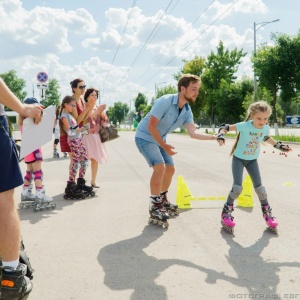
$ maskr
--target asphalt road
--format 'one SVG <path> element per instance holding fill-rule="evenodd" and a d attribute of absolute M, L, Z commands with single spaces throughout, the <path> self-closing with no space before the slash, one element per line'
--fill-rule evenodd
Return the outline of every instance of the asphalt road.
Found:
<path fill-rule="evenodd" d="M 77 201 L 62 199 L 68 175 L 69 160 L 65 158 L 52 159 L 52 142 L 43 147 L 44 161 L 43 166 L 44 178 L 47 194 L 53 197 L 57 207 L 53 211 L 34 212 L 30 209 L 19 211 L 25 246 L 35 271 L 33 280 L 34 288 L 29 298 L 33 300 L 48 300 L 87 299 L 91 300 L 148 299 L 172 300 L 199 299 L 280 299 L 300 299 L 300 227 L 298 202 L 300 198 L 299 157 L 300 147 L 293 144 L 293 152 L 284 157 L 270 147 L 263 146 L 259 161 L 262 178 L 268 193 L 269 201 L 278 220 L 279 237 L 267 231 L 256 194 L 254 208 L 235 208 L 234 215 L 237 224 L 234 237 L 220 229 L 220 214 L 224 201 L 194 201 L 191 209 L 181 211 L 180 216 L 169 220 L 170 225 L 168 229 L 148 224 L 149 181 L 151 170 L 135 147 L 133 132 L 120 132 L 120 138 L 107 144 L 109 155 L 109 162 L 99 168 L 98 181 L 101 186 L 95 197 Z M 224 147 L 220 147 L 214 141 L 198 141 L 179 134 L 171 134 L 168 140 L 178 151 L 175 157 L 176 173 L 169 192 L 170 199 L 175 203 L 178 176 L 182 174 L 193 196 L 226 196 L 232 185 L 230 151 L 233 141 L 228 139 Z M 16 191 L 16 204 L 20 201 L 21 186 Z M 86 177 L 90 182 L 90 169 Z M 25 171 L 25 162 L 20 165 Z"/>

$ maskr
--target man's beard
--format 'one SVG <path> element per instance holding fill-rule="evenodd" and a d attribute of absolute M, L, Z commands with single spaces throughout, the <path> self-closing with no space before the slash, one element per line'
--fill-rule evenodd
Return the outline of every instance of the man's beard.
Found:
<path fill-rule="evenodd" d="M 184 96 L 185 100 L 187 100 L 187 102 L 192 103 L 194 103 L 196 99 L 195 97 L 195 99 L 190 97 L 187 97 L 185 94 Z"/>

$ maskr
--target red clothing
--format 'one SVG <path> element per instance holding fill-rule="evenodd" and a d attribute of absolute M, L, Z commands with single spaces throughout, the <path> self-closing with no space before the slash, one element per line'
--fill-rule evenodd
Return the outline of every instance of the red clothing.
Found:
<path fill-rule="evenodd" d="M 81 99 L 83 98 L 80 98 L 81 106 L 81 108 L 78 104 L 76 100 L 76 107 L 78 115 L 79 116 L 84 110 L 86 106 L 85 107 L 85 102 Z M 79 123 L 79 127 L 82 127 L 83 125 L 83 121 Z"/>

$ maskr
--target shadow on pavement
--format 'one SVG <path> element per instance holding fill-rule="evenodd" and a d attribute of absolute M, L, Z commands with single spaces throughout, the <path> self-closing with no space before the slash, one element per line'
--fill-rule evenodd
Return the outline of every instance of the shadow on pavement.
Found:
<path fill-rule="evenodd" d="M 52 195 L 53 201 L 53 203 L 57 204 L 55 209 L 51 209 L 40 211 L 35 212 L 34 213 L 33 208 L 20 209 L 19 207 L 18 209 L 20 220 L 26 220 L 30 221 L 30 223 L 34 224 L 38 222 L 44 218 L 47 218 L 54 214 L 56 214 L 58 210 L 63 210 L 64 207 L 71 205 L 78 201 L 84 201 L 91 198 L 87 198 L 83 200 L 65 200 L 63 197 L 64 193 L 53 196 Z"/>
<path fill-rule="evenodd" d="M 280 267 L 293 267 L 300 268 L 300 262 L 277 262 L 265 261 L 261 255 L 264 249 L 266 249 L 271 238 L 278 238 L 278 236 L 266 229 L 259 240 L 258 240 L 252 245 L 248 247 L 243 247 L 234 240 L 234 236 L 227 233 L 221 230 L 221 234 L 223 238 L 230 247 L 227 257 L 228 262 L 236 273 L 237 277 L 226 276 L 224 275 L 218 278 L 227 281 L 237 286 L 247 288 L 250 294 L 260 294 L 269 297 L 276 297 L 277 293 L 277 286 L 281 280 L 277 274 L 280 270 Z"/>
<path fill-rule="evenodd" d="M 147 225 L 144 229 L 141 235 L 127 240 L 122 241 L 106 246 L 100 250 L 98 257 L 99 264 L 102 266 L 105 273 L 104 284 L 112 290 L 119 291 L 133 289 L 134 291 L 131 296 L 130 300 L 145 299 L 158 299 L 163 300 L 168 299 L 167 293 L 164 286 L 159 285 L 155 282 L 161 272 L 174 265 L 178 265 L 196 269 L 207 274 L 207 282 L 216 284 L 216 280 L 219 276 L 216 271 L 202 267 L 184 260 L 174 259 L 157 259 L 156 257 L 148 255 L 142 250 L 161 237 L 165 231 L 161 228 L 151 225 Z"/>

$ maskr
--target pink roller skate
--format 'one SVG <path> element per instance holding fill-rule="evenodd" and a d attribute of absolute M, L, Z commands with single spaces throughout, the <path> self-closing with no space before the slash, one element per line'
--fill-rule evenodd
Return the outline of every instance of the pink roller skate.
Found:
<path fill-rule="evenodd" d="M 233 210 L 233 205 L 228 205 L 227 202 L 224 206 L 221 217 L 221 222 L 223 229 L 224 229 L 229 232 L 229 233 L 234 234 L 234 227 L 235 225 L 234 218 L 231 214 L 234 209 Z"/>
<path fill-rule="evenodd" d="M 269 229 L 273 232 L 277 234 L 278 234 L 278 228 L 277 230 L 278 223 L 275 217 L 272 216 L 271 212 L 272 210 L 270 206 L 268 205 L 263 205 L 262 208 L 263 216 Z"/>

